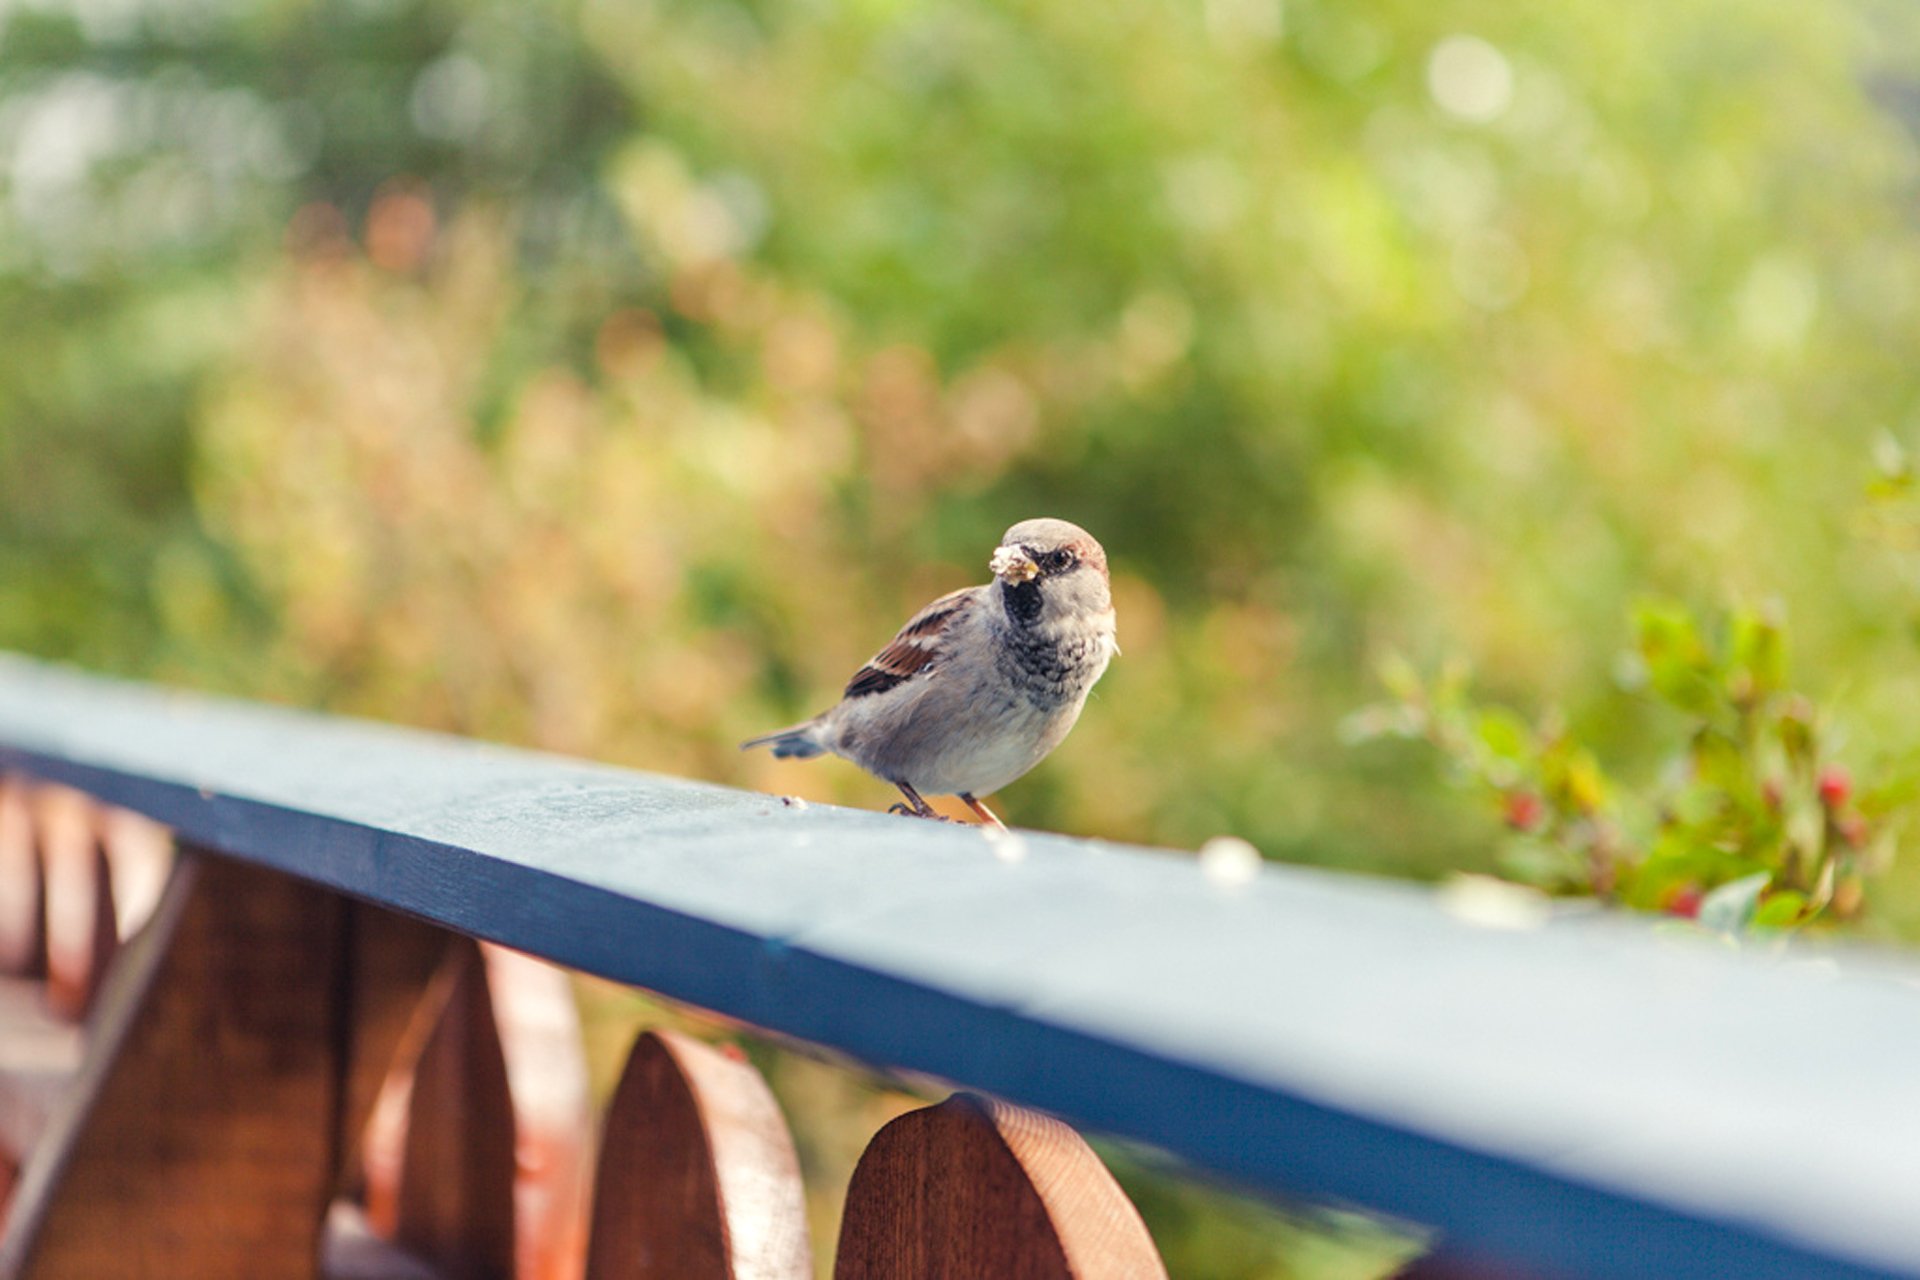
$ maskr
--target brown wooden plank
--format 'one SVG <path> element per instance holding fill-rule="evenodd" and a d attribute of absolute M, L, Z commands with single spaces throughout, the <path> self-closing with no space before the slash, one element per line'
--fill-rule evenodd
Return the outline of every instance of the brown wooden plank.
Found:
<path fill-rule="evenodd" d="M 341 901 L 281 875 L 206 855 L 184 853 L 152 918 L 111 971 L 90 1029 L 85 1061 L 24 1168 L 0 1247 L 0 1279 L 54 1280 L 189 1275 L 206 1280 L 314 1276 L 321 1224 L 329 1199 L 340 1076 L 336 989 Z"/>
<path fill-rule="evenodd" d="M 28 978 L 0 978 L 0 1161 L 18 1165 L 38 1141 L 61 1091 L 76 1075 L 82 1061 L 82 1032 L 76 1024 L 47 1010 L 43 982 Z"/>
<path fill-rule="evenodd" d="M 96 829 L 108 855 L 113 903 L 117 912 L 118 935 L 121 939 L 130 938 L 149 917 L 161 894 L 173 862 L 173 836 L 171 830 L 140 813 L 114 806 L 102 806 Z"/>
<path fill-rule="evenodd" d="M 0 779 L 0 975 L 37 977 L 45 975 L 46 953 L 45 915 L 46 897 L 44 869 L 25 784 L 15 779 Z"/>
<path fill-rule="evenodd" d="M 419 1038 L 409 1047 L 407 1037 L 434 977 L 445 962 L 455 935 L 412 918 L 350 901 L 346 906 L 348 965 L 348 1038 L 339 1145 L 346 1162 L 344 1182 L 357 1186 L 364 1134 L 381 1090 L 390 1073 L 404 1065 L 411 1068 L 432 1028 L 424 1025 L 413 1033 Z"/>
<path fill-rule="evenodd" d="M 48 972 L 46 995 L 48 1005 L 56 1014 L 78 1021 L 86 1017 L 96 999 L 118 944 L 116 909 L 106 851 L 93 829 L 93 814 L 83 809 L 74 819 L 80 824 L 75 830 L 52 833 L 46 849 L 47 938 Z"/>
<path fill-rule="evenodd" d="M 976 1095 L 956 1094 L 941 1104 L 904 1114 L 884 1127 L 865 1151 L 850 1184 L 835 1270 L 836 1280 L 913 1280 L 920 1277 L 1000 1277 L 1006 1280 L 1165 1280 L 1165 1267 L 1136 1209 L 1086 1143 L 1070 1127 L 1042 1114 Z"/>
<path fill-rule="evenodd" d="M 514 1266 L 514 1123 L 505 1065 L 484 968 L 476 944 L 456 940 L 422 1008 L 432 1027 L 413 1066 L 394 1235 L 395 1241 L 452 1280 L 507 1280 Z"/>
<path fill-rule="evenodd" d="M 672 1031 L 643 1033 L 632 1050 L 605 1122 L 586 1272 L 590 1280 L 788 1280 L 812 1275 L 803 1190 L 790 1132 L 764 1080 L 751 1065 Z"/>
<path fill-rule="evenodd" d="M 568 973 L 544 961 L 504 947 L 481 945 L 513 1103 L 517 1176 L 514 1191 L 517 1280 L 582 1280 L 587 1235 L 586 1213 L 593 1109 L 579 1014 Z"/>

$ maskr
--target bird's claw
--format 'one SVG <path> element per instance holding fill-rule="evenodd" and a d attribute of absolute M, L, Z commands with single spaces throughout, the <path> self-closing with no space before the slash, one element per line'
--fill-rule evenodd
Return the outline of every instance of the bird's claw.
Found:
<path fill-rule="evenodd" d="M 946 816 L 929 808 L 923 811 L 914 809 L 902 802 L 897 802 L 888 809 L 889 814 L 895 814 L 914 817 L 946 823 L 954 823 L 958 820 Z"/>

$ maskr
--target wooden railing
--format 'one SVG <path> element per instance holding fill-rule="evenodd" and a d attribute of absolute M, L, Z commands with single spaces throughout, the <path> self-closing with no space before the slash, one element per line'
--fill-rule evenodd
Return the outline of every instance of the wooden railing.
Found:
<path fill-rule="evenodd" d="M 782 1114 L 748 1062 L 694 1039 L 656 1031 L 637 1042 L 602 1123 L 592 1183 L 525 1197 L 526 1132 L 515 1132 L 515 961 L 476 939 L 634 986 L 885 1068 L 947 1080 L 967 1091 L 882 1128 L 854 1171 L 837 1237 L 835 1276 L 1151 1276 L 1165 1273 L 1144 1225 L 1072 1124 L 1161 1147 L 1202 1173 L 1287 1200 L 1358 1205 L 1434 1229 L 1442 1249 L 1409 1274 L 1790 1277 L 1920 1276 L 1920 970 L 1901 957 L 1850 953 L 1814 960 L 1703 945 L 1612 918 L 1546 919 L 1411 888 L 1286 868 L 1213 875 L 1190 858 L 1025 833 L 1010 842 L 978 831 L 825 808 L 385 727 L 169 693 L 0 657 L 0 969 L 15 976 L 0 986 L 0 1276 L 561 1276 L 800 1276 L 812 1274 L 801 1177 Z M 560 1162 L 583 1161 L 589 1135 L 559 1125 Z"/>

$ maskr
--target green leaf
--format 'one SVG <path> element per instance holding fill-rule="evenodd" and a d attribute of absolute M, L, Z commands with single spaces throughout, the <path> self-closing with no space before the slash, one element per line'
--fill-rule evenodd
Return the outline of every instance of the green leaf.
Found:
<path fill-rule="evenodd" d="M 1637 647 L 1645 664 L 1650 684 L 1657 695 L 1680 709 L 1702 715 L 1710 713 L 1716 702 L 1714 662 L 1693 618 L 1684 609 L 1669 605 L 1643 605 L 1636 613 Z"/>
<path fill-rule="evenodd" d="M 1632 905 L 1648 909 L 1661 909 L 1673 891 L 1684 885 L 1716 885 L 1766 870 L 1752 859 L 1716 847 L 1703 841 L 1696 831 L 1670 828 L 1660 831 L 1648 853 L 1634 868 L 1627 898 Z"/>
<path fill-rule="evenodd" d="M 1518 882 L 1549 891 L 1571 891 L 1590 894 L 1591 888 L 1587 881 L 1586 859 L 1573 849 L 1532 836 L 1515 836 L 1498 853 L 1497 863 L 1503 875 Z"/>
<path fill-rule="evenodd" d="M 1637 650 L 1650 667 L 1673 665 L 1698 666 L 1704 662 L 1706 649 L 1692 618 L 1684 609 L 1676 605 L 1650 602 L 1636 608 L 1634 618 Z"/>
<path fill-rule="evenodd" d="M 1532 730 L 1522 718 L 1504 707 L 1489 707 L 1481 711 L 1476 727 L 1476 735 L 1483 748 L 1496 759 L 1517 763 L 1528 758 L 1533 752 Z"/>
<path fill-rule="evenodd" d="M 1700 783 L 1730 794 L 1739 795 L 1751 790 L 1748 763 L 1738 744 L 1728 735 L 1709 727 L 1703 727 L 1694 735 L 1689 752 L 1693 776 Z"/>
<path fill-rule="evenodd" d="M 1806 896 L 1796 891 L 1784 890 L 1767 896 L 1754 913 L 1750 924 L 1757 928 L 1789 928 L 1799 923 L 1805 913 L 1807 905 Z"/>
<path fill-rule="evenodd" d="M 1735 681 L 1743 685 L 1745 694 L 1758 698 L 1764 698 L 1780 691 L 1785 682 L 1785 651 L 1781 624 L 1772 611 L 1741 610 L 1731 617 L 1729 631 L 1730 686 Z"/>
<path fill-rule="evenodd" d="M 1813 710 L 1800 699 L 1793 699 L 1781 713 L 1778 721 L 1777 734 L 1790 762 L 1797 768 L 1810 768 L 1815 761 L 1817 746 L 1813 723 Z"/>
<path fill-rule="evenodd" d="M 1697 920 L 1704 927 L 1730 933 L 1740 930 L 1753 920 L 1762 894 L 1771 882 L 1772 873 L 1762 871 L 1720 886 L 1707 894 L 1702 902 Z"/>

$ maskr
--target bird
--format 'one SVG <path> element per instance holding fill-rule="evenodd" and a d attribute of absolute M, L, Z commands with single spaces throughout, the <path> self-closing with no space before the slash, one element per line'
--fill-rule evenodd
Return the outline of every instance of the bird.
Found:
<path fill-rule="evenodd" d="M 741 748 L 771 747 L 777 758 L 808 758 L 835 753 L 898 788 L 906 800 L 889 811 L 940 820 L 924 796 L 956 795 L 984 822 L 1003 829 L 1005 824 L 980 801 L 1024 775 L 1059 745 L 1077 721 L 1090 691 L 1119 651 L 1106 551 L 1087 531 L 1065 520 L 1037 517 L 1009 527 L 989 559 L 990 582 L 949 592 L 925 606 L 847 683 L 839 703 L 804 722 L 748 740 Z"/>

